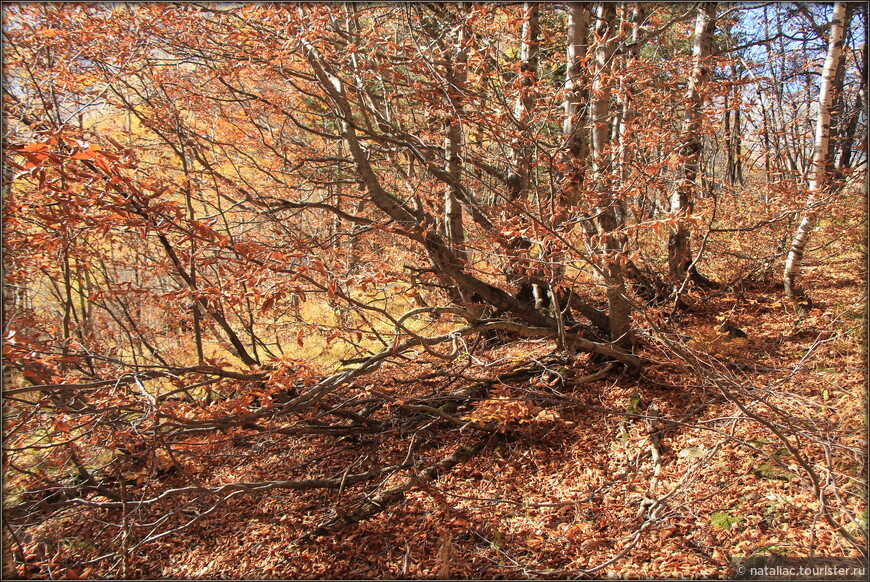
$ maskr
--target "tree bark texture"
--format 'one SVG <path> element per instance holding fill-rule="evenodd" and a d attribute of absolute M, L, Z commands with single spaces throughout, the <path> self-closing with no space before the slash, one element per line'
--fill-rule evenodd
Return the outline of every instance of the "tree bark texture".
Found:
<path fill-rule="evenodd" d="M 783 277 L 784 292 L 787 298 L 798 298 L 805 292 L 796 284 L 807 242 L 816 223 L 818 211 L 816 200 L 824 192 L 827 173 L 828 147 L 830 136 L 831 107 L 834 95 L 833 90 L 844 42 L 844 27 L 847 5 L 843 2 L 836 2 L 829 35 L 828 50 L 822 73 L 813 154 L 809 175 L 809 192 L 803 215 L 793 237 L 785 263 Z"/>
<path fill-rule="evenodd" d="M 597 234 L 601 242 L 599 249 L 607 292 L 609 316 L 609 328 L 611 340 L 622 346 L 627 346 L 631 341 L 631 307 L 626 297 L 625 278 L 619 256 L 623 249 L 624 243 L 622 236 L 616 232 L 623 223 L 624 215 L 621 201 L 614 197 L 612 189 L 612 178 L 609 171 L 610 157 L 608 152 L 610 137 L 609 125 L 610 121 L 611 74 L 613 67 L 613 57 L 616 46 L 616 16 L 615 5 L 601 2 L 596 5 L 594 31 L 596 40 L 590 108 L 592 127 L 592 169 L 597 201 Z"/>
<path fill-rule="evenodd" d="M 445 90 L 451 107 L 445 120 L 446 130 L 445 144 L 446 164 L 445 169 L 450 180 L 445 192 L 445 235 L 453 249 L 454 254 L 459 262 L 464 265 L 468 260 L 465 244 L 465 232 L 463 224 L 463 213 L 459 200 L 462 195 L 459 191 L 462 178 L 463 133 L 462 128 L 463 94 L 467 78 L 467 54 L 464 47 L 466 32 L 464 26 L 460 26 L 457 39 L 457 48 L 452 55 L 447 54 L 445 75 L 446 85 Z M 470 302 L 470 292 L 459 284 L 456 289 L 459 300 L 464 303 Z"/>
<path fill-rule="evenodd" d="M 566 201 L 569 205 L 576 205 L 579 197 L 589 152 L 588 140 L 586 132 L 586 109 L 588 102 L 584 86 L 584 62 L 588 46 L 587 38 L 589 30 L 590 12 L 588 2 L 573 2 L 568 4 L 566 72 L 563 131 L 564 149 L 560 161 L 564 165 Z"/>
<path fill-rule="evenodd" d="M 512 153 L 515 169 L 508 179 L 511 200 L 519 200 L 528 195 L 531 178 L 531 162 L 532 150 L 529 140 L 529 126 L 535 103 L 533 88 L 537 81 L 540 26 L 539 21 L 539 4 L 526 2 L 524 6 L 524 20 L 522 29 L 521 62 L 519 89 L 514 109 L 514 115 L 518 122 L 519 135 L 512 142 Z"/>
<path fill-rule="evenodd" d="M 668 245 L 669 273 L 673 283 L 678 286 L 685 278 L 691 263 L 690 232 L 683 220 L 691 214 L 700 164 L 700 159 L 703 146 L 700 132 L 702 123 L 704 98 L 700 90 L 708 75 L 706 60 L 710 56 L 712 35 L 715 28 L 716 3 L 704 3 L 699 9 L 696 20 L 693 49 L 693 66 L 689 77 L 682 131 L 683 135 L 683 145 L 679 153 L 681 160 L 681 174 L 670 198 L 670 213 L 680 221 L 671 229 Z"/>

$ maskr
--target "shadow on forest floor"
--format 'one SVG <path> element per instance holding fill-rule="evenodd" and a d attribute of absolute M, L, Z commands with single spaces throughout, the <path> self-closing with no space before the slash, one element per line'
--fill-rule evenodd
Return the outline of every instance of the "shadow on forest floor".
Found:
<path fill-rule="evenodd" d="M 776 435 L 747 416 L 710 383 L 676 362 L 659 361 L 654 350 L 640 354 L 650 360 L 639 377 L 629 378 L 614 370 L 588 382 L 601 367 L 582 355 L 566 365 L 549 342 L 524 340 L 482 349 L 449 365 L 425 360 L 382 368 L 341 394 L 345 402 L 378 401 L 369 432 L 343 436 L 279 434 L 238 432 L 221 444 L 206 444 L 184 464 L 191 480 L 203 487 L 268 480 L 339 479 L 376 468 L 395 467 L 369 479 L 323 489 L 235 492 L 222 496 L 192 492 L 138 510 L 134 526 L 121 533 L 122 511 L 82 508 L 52 517 L 29 534 L 28 577 L 47 577 L 49 567 L 70 577 L 235 578 L 509 578 L 727 576 L 733 559 L 758 554 L 850 556 L 852 551 L 820 516 L 820 506 L 807 477 Z M 677 332 L 692 339 L 686 345 L 725 365 L 756 400 L 743 401 L 755 410 L 773 406 L 770 416 L 812 466 L 837 468 L 838 497 L 827 501 L 837 514 L 866 520 L 863 406 L 863 338 L 857 329 L 863 290 L 815 275 L 815 291 L 840 308 L 839 315 L 818 307 L 799 322 L 779 300 L 747 288 L 739 301 L 729 293 L 695 303 Z M 175 471 L 129 491 L 130 498 L 153 497 L 161 491 L 191 484 Z M 717 330 L 725 317 L 747 332 L 747 338 L 732 338 Z M 474 423 L 492 428 L 491 433 L 476 429 Z"/>

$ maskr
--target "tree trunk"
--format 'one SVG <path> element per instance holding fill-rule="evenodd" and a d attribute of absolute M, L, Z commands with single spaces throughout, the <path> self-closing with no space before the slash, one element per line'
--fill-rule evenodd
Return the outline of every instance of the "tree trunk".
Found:
<path fill-rule="evenodd" d="M 585 168 L 589 153 L 588 139 L 586 133 L 585 107 L 587 99 L 584 89 L 584 69 L 582 61 L 586 54 L 590 15 L 588 4 L 583 2 L 568 3 L 567 41 L 567 63 L 566 70 L 563 133 L 564 147 L 560 161 L 564 167 L 565 183 L 565 201 L 570 207 L 577 204 L 584 179 Z"/>
<path fill-rule="evenodd" d="M 834 170 L 840 174 L 845 174 L 845 170 L 852 167 L 852 156 L 854 143 L 856 136 L 856 132 L 861 111 L 864 109 L 866 98 L 866 85 L 862 84 L 857 91 L 852 109 L 844 124 L 842 140 L 837 151 L 837 156 L 834 165 Z"/>
<path fill-rule="evenodd" d="M 358 138 L 354 125 L 350 122 L 353 118 L 352 107 L 346 96 L 344 83 L 325 62 L 315 48 L 305 43 L 306 57 L 321 85 L 333 100 L 341 134 L 356 165 L 360 177 L 365 185 L 370 200 L 380 211 L 389 216 L 408 239 L 421 243 L 438 274 L 455 282 L 457 286 L 481 297 L 483 301 L 504 312 L 511 312 L 530 325 L 555 329 L 555 321 L 536 310 L 530 305 L 522 303 L 501 289 L 478 279 L 465 270 L 465 263 L 457 259 L 455 247 L 438 232 L 431 228 L 434 220 L 421 209 L 413 207 L 387 192 L 382 185 Z"/>
<path fill-rule="evenodd" d="M 620 75 L 617 99 L 619 107 L 618 122 L 614 123 L 614 137 L 617 147 L 612 160 L 616 168 L 619 181 L 624 184 L 629 178 L 629 169 L 633 156 L 633 148 L 631 143 L 632 127 L 636 114 L 634 107 L 634 92 L 630 78 L 626 75 Z M 644 6 L 639 2 L 634 2 L 631 7 L 630 24 L 632 30 L 630 47 L 626 52 L 624 60 L 628 75 L 632 75 L 632 68 L 638 56 L 641 47 L 639 40 L 640 26 L 644 17 Z"/>
<path fill-rule="evenodd" d="M 671 229 L 668 245 L 669 273 L 673 284 L 678 287 L 684 281 L 691 263 L 690 232 L 684 220 L 691 214 L 700 164 L 700 158 L 703 146 L 700 132 L 701 128 L 704 99 L 700 89 L 708 74 L 705 61 L 710 54 L 712 34 L 715 27 L 716 3 L 704 3 L 700 8 L 696 21 L 693 51 L 693 68 L 689 77 L 682 131 L 683 135 L 681 153 L 682 173 L 670 199 L 670 210 L 672 215 L 678 219 L 676 226 Z"/>
<path fill-rule="evenodd" d="M 844 87 L 846 64 L 846 51 L 841 50 L 835 78 L 832 89 L 832 102 L 830 126 L 830 137 L 828 145 L 828 153 L 826 161 L 826 169 L 831 179 L 832 192 L 841 189 L 845 183 L 847 165 L 842 165 L 844 161 L 844 146 L 851 149 L 850 136 L 854 134 L 857 115 L 853 115 L 848 109 Z M 845 30 L 849 28 L 853 12 L 851 3 L 847 3 L 843 26 Z M 860 108 L 861 95 L 859 90 L 855 104 Z M 845 160 L 848 164 L 849 153 Z"/>
<path fill-rule="evenodd" d="M 833 87 L 839 65 L 844 42 L 844 25 L 846 13 L 846 5 L 843 1 L 835 3 L 829 36 L 828 50 L 822 73 L 813 155 L 809 176 L 809 192 L 804 213 L 794 235 L 785 263 L 783 278 L 785 296 L 791 299 L 798 299 L 804 295 L 804 291 L 795 282 L 799 273 L 806 245 L 817 219 L 816 199 L 824 189 L 830 136 L 831 107 L 833 99 Z"/>
<path fill-rule="evenodd" d="M 464 265 L 468 260 L 465 244 L 465 236 L 462 207 L 459 202 L 461 196 L 460 187 L 461 182 L 463 137 L 462 126 L 463 100 L 462 94 L 467 78 L 467 54 L 464 47 L 466 31 L 464 26 L 460 26 L 457 41 L 457 49 L 453 55 L 447 55 L 445 77 L 447 83 L 445 89 L 450 107 L 445 118 L 445 168 L 451 183 L 446 187 L 445 196 L 444 235 L 453 249 L 455 257 Z M 459 284 L 456 288 L 457 299 L 463 303 L 471 302 L 471 294 Z"/>
<path fill-rule="evenodd" d="M 611 74 L 613 66 L 613 55 L 616 45 L 615 5 L 608 3 L 598 3 L 596 9 L 595 34 L 598 44 L 595 50 L 594 72 L 591 91 L 592 95 L 590 106 L 592 129 L 592 162 L 593 180 L 599 205 L 596 210 L 598 234 L 603 243 L 599 248 L 605 280 L 609 313 L 609 328 L 611 340 L 624 347 L 631 343 L 631 309 L 626 297 L 625 279 L 619 256 L 623 250 L 624 238 L 615 231 L 624 223 L 624 214 L 621 202 L 613 196 L 611 175 L 608 169 L 610 158 L 607 150 L 610 136 L 609 125 L 610 118 Z"/>
<path fill-rule="evenodd" d="M 615 47 L 615 40 L 613 28 L 613 22 L 615 18 L 615 6 L 608 3 L 598 3 L 596 10 L 595 34 L 598 42 L 595 52 L 594 72 L 591 91 L 593 96 L 590 106 L 592 130 L 591 137 L 593 153 L 592 157 L 593 173 L 596 179 L 596 187 L 601 185 L 600 179 L 604 177 L 604 172 L 609 163 L 609 159 L 605 150 L 608 145 L 610 135 L 609 131 L 611 84 L 609 77 L 612 67 L 612 58 Z"/>
<path fill-rule="evenodd" d="M 727 101 L 725 111 L 724 126 L 726 158 L 726 179 L 730 185 L 738 184 L 743 185 L 742 162 L 741 152 L 742 146 L 741 132 L 742 128 L 741 118 L 742 94 L 740 86 L 736 84 L 726 97 Z M 731 68 L 733 81 L 739 81 L 742 74 L 741 68 L 736 64 L 732 63 Z"/>
<path fill-rule="evenodd" d="M 523 207 L 528 200 L 531 185 L 532 159 L 532 148 L 530 144 L 530 121 L 535 102 L 533 88 L 537 81 L 539 36 L 540 32 L 539 17 L 539 4 L 526 2 L 524 6 L 524 20 L 522 28 L 522 39 L 520 51 L 521 62 L 519 88 L 515 103 L 514 112 L 518 124 L 519 134 L 511 143 L 514 170 L 508 176 L 509 195 L 511 200 Z M 529 262 L 525 258 L 511 256 L 504 271 L 509 284 L 518 286 L 517 297 L 524 297 L 531 292 L 536 309 L 542 309 L 545 290 L 538 284 L 530 282 L 528 274 Z M 526 236 L 516 236 L 510 242 L 511 248 L 519 254 L 527 252 L 533 245 Z"/>
<path fill-rule="evenodd" d="M 529 126 L 531 114 L 535 104 L 534 94 L 532 90 L 537 80 L 539 36 L 540 32 L 539 19 L 539 4 L 526 2 L 524 6 L 524 21 L 522 29 L 520 87 L 516 100 L 514 113 L 519 125 L 519 135 L 512 143 L 512 152 L 515 169 L 508 178 L 511 200 L 519 200 L 528 195 L 531 172 L 531 148 L 529 142 Z"/>
<path fill-rule="evenodd" d="M 180 145 L 178 153 L 185 178 L 182 188 L 188 213 L 188 218 L 192 223 L 196 218 L 192 197 L 191 184 L 192 179 L 188 162 L 184 136 L 177 113 L 176 114 L 177 133 Z M 190 307 L 192 318 L 197 364 L 202 365 L 205 361 L 202 333 L 201 312 L 194 299 Z M 196 257 L 197 253 L 197 241 L 196 237 L 191 237 L 191 243 L 189 265 L 190 278 L 195 288 L 198 284 Z"/>

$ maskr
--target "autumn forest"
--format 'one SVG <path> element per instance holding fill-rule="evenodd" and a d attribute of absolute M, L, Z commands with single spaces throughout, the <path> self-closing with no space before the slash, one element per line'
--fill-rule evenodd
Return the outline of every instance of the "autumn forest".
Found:
<path fill-rule="evenodd" d="M 2 305 L 3 361 L 3 578 L 409 579 L 729 578 L 756 559 L 867 559 L 867 5 L 863 3 L 610 3 L 21 3 L 3 5 Z"/>

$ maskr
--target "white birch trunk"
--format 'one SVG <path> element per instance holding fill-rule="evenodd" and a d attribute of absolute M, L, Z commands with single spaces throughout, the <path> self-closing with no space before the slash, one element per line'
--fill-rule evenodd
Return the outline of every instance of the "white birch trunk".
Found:
<path fill-rule="evenodd" d="M 833 98 L 833 87 L 839 65 L 844 42 L 844 24 L 846 12 L 846 3 L 837 1 L 834 7 L 827 54 L 822 73 L 813 155 L 809 173 L 809 192 L 804 213 L 794 235 L 785 263 L 783 278 L 785 297 L 796 298 L 803 295 L 803 290 L 795 284 L 800 269 L 807 242 L 816 223 L 818 210 L 815 203 L 825 184 L 830 132 L 831 106 Z"/>

